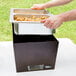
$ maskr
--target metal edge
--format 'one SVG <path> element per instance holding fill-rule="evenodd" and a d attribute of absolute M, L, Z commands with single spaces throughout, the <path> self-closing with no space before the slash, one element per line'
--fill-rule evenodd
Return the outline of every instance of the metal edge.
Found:
<path fill-rule="evenodd" d="M 31 8 L 12 8 L 14 14 L 14 10 L 20 10 L 18 9 L 25 10 L 32 10 Z M 35 11 L 46 11 L 48 15 L 49 14 L 51 14 L 47 11 L 49 10 L 44 9 L 42 10 L 34 10 Z M 34 13 L 34 15 L 35 15 L 35 14 Z M 36 13 L 36 15 L 37 15 L 37 14 Z"/>
<path fill-rule="evenodd" d="M 49 33 L 51 34 L 30 34 L 33 35 L 53 35 L 53 33 Z M 31 35 L 29 34 L 20 34 L 15 32 L 16 35 Z"/>

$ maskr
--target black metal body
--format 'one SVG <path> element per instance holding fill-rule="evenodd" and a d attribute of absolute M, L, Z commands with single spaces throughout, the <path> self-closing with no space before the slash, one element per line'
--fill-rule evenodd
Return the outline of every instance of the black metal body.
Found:
<path fill-rule="evenodd" d="M 13 36 L 14 51 L 15 56 L 16 68 L 17 72 L 31 71 L 34 70 L 34 71 L 37 70 L 43 70 L 50 69 L 54 69 L 56 60 L 58 46 L 58 42 L 54 36 L 52 35 L 16 35 L 14 32 L 14 25 L 12 22 Z M 41 66 L 43 68 L 37 68 Z M 48 67 L 49 66 L 51 67 Z"/>

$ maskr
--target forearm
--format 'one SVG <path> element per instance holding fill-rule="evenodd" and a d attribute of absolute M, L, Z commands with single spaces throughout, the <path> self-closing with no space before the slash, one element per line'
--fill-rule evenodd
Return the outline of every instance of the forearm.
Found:
<path fill-rule="evenodd" d="M 57 6 L 63 5 L 68 3 L 72 1 L 73 0 L 53 0 L 49 2 L 48 2 L 43 5 L 45 9 L 46 8 Z"/>
<path fill-rule="evenodd" d="M 76 9 L 74 10 L 73 10 L 63 13 L 59 15 L 58 16 L 62 18 L 63 22 L 69 21 L 76 20 Z"/>

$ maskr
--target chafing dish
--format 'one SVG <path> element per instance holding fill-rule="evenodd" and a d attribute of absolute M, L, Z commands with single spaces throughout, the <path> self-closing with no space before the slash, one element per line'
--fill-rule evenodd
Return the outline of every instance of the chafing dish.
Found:
<path fill-rule="evenodd" d="M 57 53 L 58 43 L 57 39 L 53 36 L 53 33 L 56 31 L 53 29 L 49 29 L 44 26 L 44 23 L 39 22 L 41 21 L 41 20 L 49 18 L 52 14 L 51 15 L 48 11 L 44 10 L 37 10 L 27 9 L 19 8 L 21 9 L 16 8 L 12 8 L 10 12 L 11 12 L 10 15 L 10 20 L 12 24 L 13 36 L 13 41 L 14 51 L 15 57 L 16 67 L 16 71 L 19 72 L 32 71 L 41 70 L 54 69 L 55 67 L 56 57 Z"/>
<path fill-rule="evenodd" d="M 54 29 L 50 29 L 45 27 L 43 22 L 42 24 L 40 21 L 44 19 L 46 19 L 52 15 L 53 14 L 48 13 L 48 11 L 44 10 L 39 10 L 25 9 L 11 9 L 10 21 L 13 23 L 14 23 L 15 27 L 14 25 L 14 30 L 17 35 L 21 34 L 20 35 L 28 34 L 41 35 L 51 35 L 56 31 Z"/>

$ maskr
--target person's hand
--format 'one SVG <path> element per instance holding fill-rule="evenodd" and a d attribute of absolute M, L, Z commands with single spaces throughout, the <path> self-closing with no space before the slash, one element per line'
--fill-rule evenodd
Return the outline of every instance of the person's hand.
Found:
<path fill-rule="evenodd" d="M 47 27 L 47 28 L 54 29 L 58 28 L 63 22 L 62 16 L 61 18 L 59 15 L 55 15 L 51 16 L 47 19 L 40 21 L 45 24 L 43 25 Z"/>
<path fill-rule="evenodd" d="M 31 8 L 35 10 L 40 10 L 45 9 L 44 6 L 44 4 L 34 4 Z"/>

